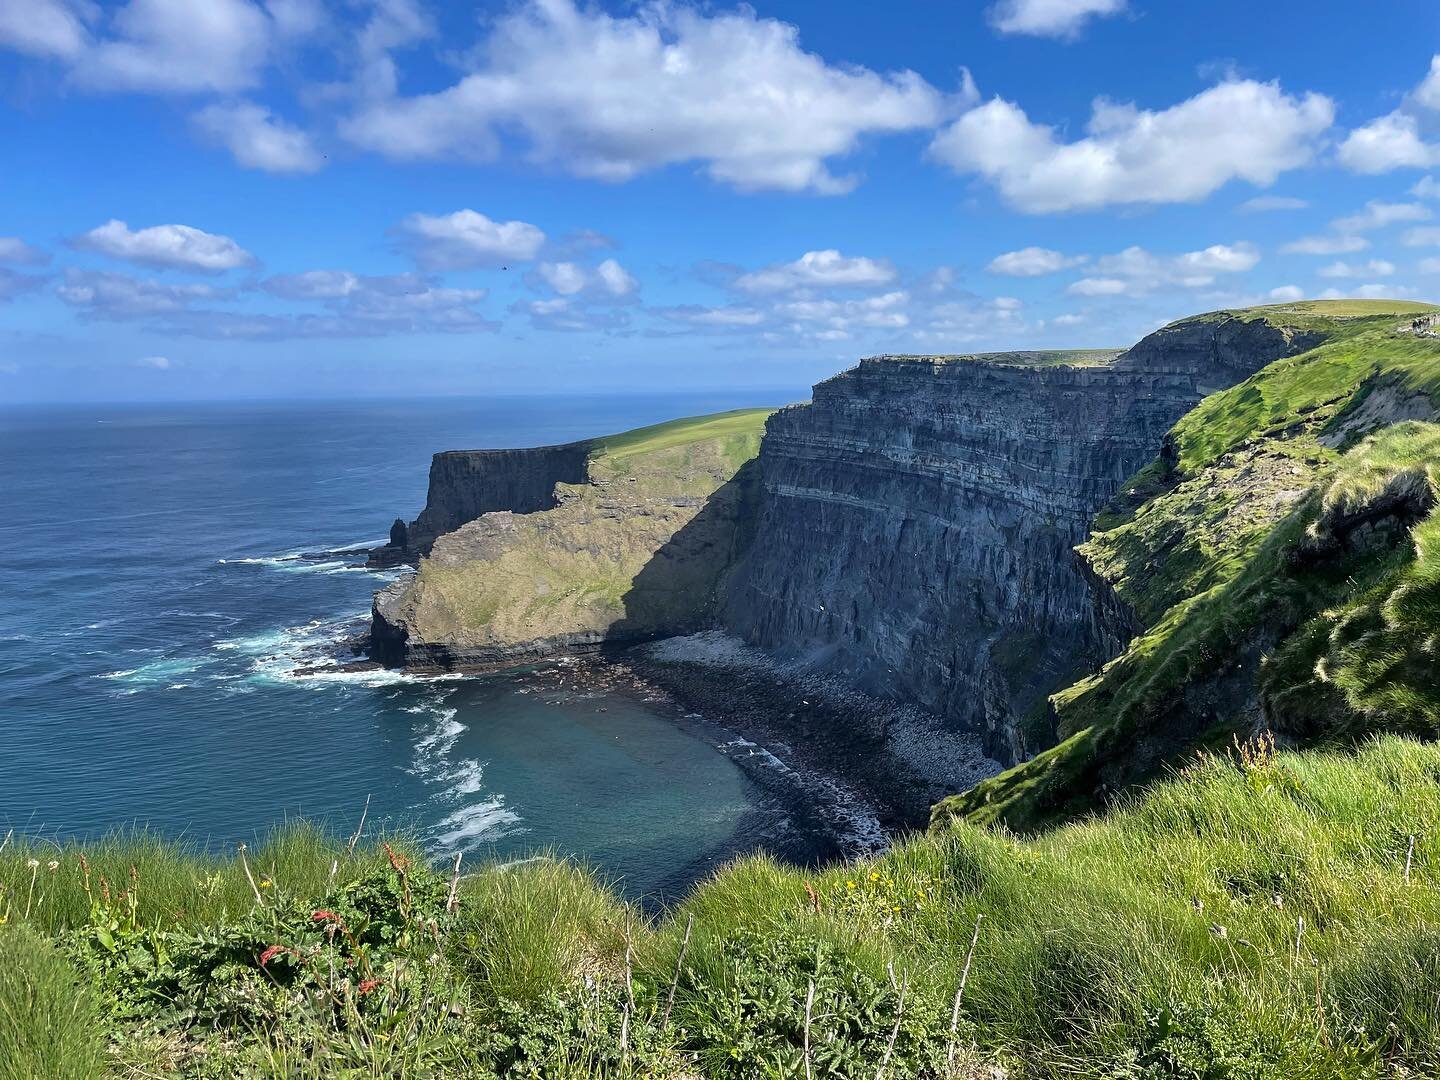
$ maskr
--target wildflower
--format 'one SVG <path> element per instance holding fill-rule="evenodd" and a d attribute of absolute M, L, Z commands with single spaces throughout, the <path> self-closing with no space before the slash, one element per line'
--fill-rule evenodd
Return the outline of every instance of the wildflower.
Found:
<path fill-rule="evenodd" d="M 38 859 L 30 858 L 32 859 L 27 860 L 26 866 L 33 871 L 38 869 L 40 864 Z"/>
<path fill-rule="evenodd" d="M 409 861 L 406 857 L 395 852 L 388 842 L 382 844 L 392 867 L 397 873 L 403 874 L 409 866 Z"/>
<path fill-rule="evenodd" d="M 848 890 L 854 890 L 856 887 L 856 883 L 852 880 L 847 880 L 846 885 Z"/>
<path fill-rule="evenodd" d="M 342 922 L 339 916 L 329 910 L 321 909 L 313 912 L 312 917 L 312 921 L 319 922 L 332 922 L 338 925 Z"/>
<path fill-rule="evenodd" d="M 359 984 L 358 993 L 363 996 L 369 993 L 375 989 L 380 985 L 380 980 L 374 978 L 370 978 L 363 981 Z"/>
<path fill-rule="evenodd" d="M 58 860 L 51 860 L 47 865 L 47 869 L 51 872 L 58 871 L 60 864 Z"/>
<path fill-rule="evenodd" d="M 267 947 L 262 953 L 259 958 L 259 965 L 263 968 L 278 955 L 285 953 L 297 955 L 294 950 L 281 945 L 276 944 Z"/>
<path fill-rule="evenodd" d="M 258 885 L 262 889 L 269 889 L 273 887 L 273 882 L 268 878 L 262 878 Z"/>
<path fill-rule="evenodd" d="M 919 888 L 921 889 L 916 889 L 916 896 L 922 899 L 925 898 L 925 892 L 923 888 Z"/>
<path fill-rule="evenodd" d="M 880 875 L 876 872 L 871 872 L 869 876 L 869 880 L 871 883 L 880 881 Z"/>

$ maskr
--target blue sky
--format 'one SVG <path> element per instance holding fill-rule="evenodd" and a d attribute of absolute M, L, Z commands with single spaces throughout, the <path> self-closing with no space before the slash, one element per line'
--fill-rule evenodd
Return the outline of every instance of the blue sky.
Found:
<path fill-rule="evenodd" d="M 799 389 L 872 353 L 1124 345 L 1171 318 L 1213 308 L 1326 295 L 1440 298 L 1440 8 L 1430 0 L 1351 4 L 1066 0 L 574 4 L 571 0 L 470 4 L 409 0 L 0 0 L 0 402 L 234 398 L 741 387 Z"/>

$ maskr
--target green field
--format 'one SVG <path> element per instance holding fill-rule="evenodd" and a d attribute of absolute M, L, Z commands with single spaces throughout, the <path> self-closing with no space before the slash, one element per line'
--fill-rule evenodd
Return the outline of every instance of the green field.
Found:
<path fill-rule="evenodd" d="M 505 866 L 464 864 L 451 910 L 449 862 L 430 869 L 402 838 L 366 838 L 355 850 L 298 825 L 244 854 L 213 856 L 141 836 L 59 847 L 10 837 L 0 858 L 0 1077 L 470 1077 L 799 1078 L 818 1077 L 1049 1078 L 1251 1077 L 1287 1080 L 1432 1076 L 1440 1066 L 1440 748 L 1390 737 L 1349 752 L 1276 754 L 1264 740 L 1189 763 L 1182 774 L 1102 817 L 1029 840 L 963 823 L 903 842 L 881 857 L 810 873 L 753 857 L 730 865 L 659 919 L 624 905 L 580 868 L 546 859 Z"/>

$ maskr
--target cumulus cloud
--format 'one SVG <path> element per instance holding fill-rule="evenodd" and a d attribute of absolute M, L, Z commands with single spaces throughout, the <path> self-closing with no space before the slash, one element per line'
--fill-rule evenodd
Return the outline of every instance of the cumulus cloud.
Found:
<path fill-rule="evenodd" d="M 1126 10 L 1126 0 L 1001 0 L 988 11 L 989 21 L 995 29 L 1004 34 L 1020 34 L 1071 39 L 1076 37 L 1087 22 L 1094 18 L 1118 15 Z"/>
<path fill-rule="evenodd" d="M 148 266 L 206 273 L 217 273 L 254 264 L 255 258 L 229 237 L 205 232 L 190 226 L 175 224 L 160 225 L 132 231 L 124 221 L 114 219 L 70 241 L 73 247 Z"/>
<path fill-rule="evenodd" d="M 533 261 L 545 242 L 545 234 L 536 226 L 520 221 L 497 222 L 472 209 L 463 209 L 446 215 L 434 216 L 418 213 L 410 215 L 393 231 L 401 245 L 407 249 L 420 267 L 428 271 L 452 270 Z"/>
<path fill-rule="evenodd" d="M 1332 288 L 1320 293 L 1318 298 L 1328 300 L 1357 299 L 1402 299 L 1416 296 L 1416 291 L 1408 287 L 1373 283 L 1344 290 Z"/>
<path fill-rule="evenodd" d="M 929 128 L 943 118 L 945 97 L 912 71 L 881 75 L 863 68 L 833 66 L 800 47 L 796 28 L 745 9 L 711 16 L 683 5 L 645 4 L 632 14 L 615 18 L 596 7 L 577 8 L 571 0 L 532 0 L 498 19 L 475 53 L 475 69 L 451 87 L 436 93 L 374 101 L 355 112 L 341 129 L 356 144 L 396 158 L 496 158 L 506 147 L 504 132 L 522 132 L 532 160 L 590 178 L 618 181 L 668 165 L 695 161 L 713 178 L 741 189 L 774 189 L 828 193 L 849 190 L 856 178 L 832 174 L 828 162 L 856 150 L 863 136 Z"/>
<path fill-rule="evenodd" d="M 182 312 L 203 301 L 213 301 L 233 297 L 233 291 L 202 284 L 173 284 L 135 278 L 122 274 L 68 268 L 55 292 L 64 302 L 80 310 L 82 315 L 89 318 L 118 321 Z"/>
<path fill-rule="evenodd" d="M 37 266 L 46 264 L 50 257 L 47 253 L 36 248 L 15 237 L 0 237 L 0 264 L 27 266 Z"/>
<path fill-rule="evenodd" d="M 89 35 L 87 23 L 95 18 L 98 8 L 85 0 L 0 0 L 0 47 L 40 57 L 73 58 L 88 45 Z"/>
<path fill-rule="evenodd" d="M 1301 198 L 1278 196 L 1257 196 L 1246 201 L 1240 205 L 1239 209 L 1244 212 L 1268 212 L 1301 210 L 1309 207 L 1309 201 Z"/>
<path fill-rule="evenodd" d="M 1330 278 L 1373 278 L 1393 276 L 1396 271 L 1396 265 L 1386 260 L 1373 259 L 1364 264 L 1350 264 L 1340 260 L 1317 271 L 1320 276 Z"/>
<path fill-rule="evenodd" d="M 811 288 L 859 287 L 877 287 L 886 285 L 895 280 L 897 271 L 888 261 L 861 257 L 848 257 L 833 249 L 807 252 L 793 262 L 775 265 L 740 275 L 734 282 L 735 287 L 745 292 L 760 294 Z"/>
<path fill-rule="evenodd" d="M 1440 53 L 1432 58 L 1428 74 L 1406 97 L 1400 107 L 1349 133 L 1338 149 L 1338 157 L 1341 163 L 1354 172 L 1373 175 L 1401 168 L 1426 168 L 1440 164 Z"/>
<path fill-rule="evenodd" d="M 1275 302 L 1286 303 L 1302 300 L 1305 296 L 1305 292 L 1301 287 L 1294 285 L 1286 285 L 1271 289 L 1267 295 L 1268 299 Z"/>
<path fill-rule="evenodd" d="M 79 84 L 95 89 L 166 92 L 235 92 L 255 86 L 268 56 L 272 29 L 269 17 L 258 4 L 243 0 L 128 0 L 110 19 L 110 33 L 73 57 L 72 76 Z"/>
<path fill-rule="evenodd" d="M 543 330 L 569 332 L 588 332 L 619 329 L 628 325 L 628 315 L 612 310 L 598 310 L 564 296 L 549 299 L 520 302 L 512 306 L 511 312 L 527 316 L 532 327 Z"/>
<path fill-rule="evenodd" d="M 612 257 L 592 268 L 570 261 L 540 263 L 535 270 L 534 282 L 564 297 L 572 297 L 583 294 L 586 298 L 613 301 L 629 298 L 637 292 L 640 284 Z"/>
<path fill-rule="evenodd" d="M 1429 208 L 1417 203 L 1395 203 L 1372 200 L 1358 213 L 1333 220 L 1331 225 L 1338 233 L 1345 234 L 1378 230 L 1397 223 L 1422 221 L 1430 219 L 1433 215 Z"/>
<path fill-rule="evenodd" d="M 1410 188 L 1410 194 L 1418 198 L 1440 199 L 1440 182 L 1437 182 L 1433 176 L 1425 176 Z"/>
<path fill-rule="evenodd" d="M 1235 178 L 1263 186 L 1314 158 L 1319 138 L 1333 123 L 1334 103 L 1314 92 L 1300 97 L 1285 94 L 1276 83 L 1228 80 L 1168 109 L 1155 111 L 1101 99 L 1095 102 L 1085 138 L 1065 143 L 1053 128 L 1031 121 L 1020 106 L 998 97 L 967 112 L 933 139 L 930 155 L 957 172 L 984 176 L 1015 207 L 1030 214 L 1090 209 L 1113 205 L 1197 202 Z"/>
<path fill-rule="evenodd" d="M 1066 291 L 1072 295 L 1088 297 L 1138 296 L 1166 288 L 1196 289 L 1213 285 L 1221 275 L 1247 272 L 1259 263 L 1261 256 L 1254 244 L 1239 243 L 1232 245 L 1219 244 L 1173 256 L 1157 255 L 1135 245 L 1115 254 L 1103 256 L 1094 263 L 1093 274 L 1071 284 Z"/>
<path fill-rule="evenodd" d="M 1329 256 L 1355 253 L 1369 248 L 1370 242 L 1363 237 L 1354 235 L 1336 236 L 1315 235 L 1301 238 L 1283 245 L 1281 249 L 1282 253 L 1322 256 Z"/>
<path fill-rule="evenodd" d="M 242 102 L 229 105 L 211 105 L 197 112 L 192 119 L 198 130 L 211 141 L 228 149 L 240 166 L 269 172 L 286 174 L 313 173 L 322 167 L 324 160 L 307 133 L 273 116 L 268 109 L 253 103 Z"/>
<path fill-rule="evenodd" d="M 1005 253 L 992 259 L 986 269 L 991 273 L 1022 277 L 1033 277 L 1051 274 L 1083 264 L 1086 260 L 1086 256 L 1067 256 L 1058 251 L 1035 246 Z"/>
<path fill-rule="evenodd" d="M 360 287 L 361 279 L 358 275 L 343 270 L 316 270 L 299 273 L 275 275 L 264 280 L 260 286 L 272 295 L 286 299 L 299 300 L 328 300 L 339 299 L 351 294 Z"/>

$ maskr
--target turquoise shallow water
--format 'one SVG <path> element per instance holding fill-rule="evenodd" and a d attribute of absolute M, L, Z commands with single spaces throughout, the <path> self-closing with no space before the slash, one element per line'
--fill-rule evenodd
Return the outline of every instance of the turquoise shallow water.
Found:
<path fill-rule="evenodd" d="M 215 845 L 231 844 L 297 814 L 351 828 L 369 796 L 371 821 L 416 828 L 437 856 L 458 850 L 512 859 L 545 849 L 587 858 L 632 895 L 673 895 L 733 853 L 761 846 L 803 860 L 833 852 L 833 839 L 774 784 L 758 786 L 730 754 L 727 733 L 676 716 L 628 688 L 585 689 L 558 667 L 476 678 L 425 680 L 390 672 L 295 674 L 364 626 L 372 591 L 385 581 L 343 557 L 305 560 L 297 554 L 378 543 L 395 514 L 413 516 L 422 504 L 429 457 L 435 449 L 552 443 L 674 417 L 765 402 L 714 395 L 682 397 L 0 410 L 0 597 L 0 827 L 68 837 L 136 823 Z"/>

